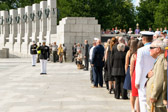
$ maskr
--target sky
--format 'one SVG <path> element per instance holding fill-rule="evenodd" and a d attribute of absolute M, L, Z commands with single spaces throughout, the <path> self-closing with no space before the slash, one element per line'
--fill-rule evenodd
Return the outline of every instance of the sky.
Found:
<path fill-rule="evenodd" d="M 136 6 L 140 6 L 139 5 L 140 0 L 133 0 L 133 4 Z"/>

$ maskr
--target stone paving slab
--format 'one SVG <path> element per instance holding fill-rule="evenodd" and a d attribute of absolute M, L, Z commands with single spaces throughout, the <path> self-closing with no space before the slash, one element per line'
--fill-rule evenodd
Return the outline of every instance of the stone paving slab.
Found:
<path fill-rule="evenodd" d="M 31 59 L 27 58 L 14 58 L 10 59 L 0 59 L 0 112 L 131 112 L 129 100 L 118 100 L 114 99 L 114 95 L 112 94 L 110 95 L 105 88 L 92 88 L 89 79 L 89 71 L 78 70 L 74 63 L 50 63 L 52 62 L 47 63 L 47 75 L 40 75 L 40 64 L 38 63 L 36 67 L 31 67 Z"/>

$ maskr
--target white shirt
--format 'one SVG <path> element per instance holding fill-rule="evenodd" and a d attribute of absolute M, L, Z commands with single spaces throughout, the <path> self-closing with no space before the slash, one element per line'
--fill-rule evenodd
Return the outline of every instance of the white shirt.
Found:
<path fill-rule="evenodd" d="M 93 50 L 95 47 L 94 45 L 90 50 L 89 55 L 89 59 L 92 60 Z"/>
<path fill-rule="evenodd" d="M 150 45 L 147 45 L 143 47 L 138 49 L 137 54 L 136 69 L 135 67 L 136 73 L 135 84 L 139 84 L 140 86 L 140 88 L 144 88 L 144 86 L 147 80 L 146 76 L 149 71 L 153 68 L 155 60 L 151 55 L 150 57 L 150 50 L 149 52 L 150 48 Z"/>
<path fill-rule="evenodd" d="M 80 46 L 77 46 L 77 52 L 79 52 L 79 49 L 82 53 L 81 48 Z"/>
<path fill-rule="evenodd" d="M 128 31 L 128 34 L 132 34 L 134 32 L 132 31 Z"/>
<path fill-rule="evenodd" d="M 156 34 L 160 35 L 162 33 L 159 31 L 155 31 L 155 35 Z"/>
<path fill-rule="evenodd" d="M 53 45 L 52 47 L 52 51 L 57 51 L 58 47 L 57 45 Z"/>

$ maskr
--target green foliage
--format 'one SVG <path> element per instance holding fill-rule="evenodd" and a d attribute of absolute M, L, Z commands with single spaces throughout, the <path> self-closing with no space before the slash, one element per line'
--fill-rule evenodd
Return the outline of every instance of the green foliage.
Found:
<path fill-rule="evenodd" d="M 168 1 L 166 0 L 161 0 L 157 8 L 156 7 L 156 12 L 154 16 L 155 20 L 154 28 L 155 26 L 155 28 L 159 27 L 163 27 L 162 28 L 166 26 L 168 27 Z"/>
<path fill-rule="evenodd" d="M 138 13 L 136 19 L 139 24 L 141 29 L 146 29 L 147 31 L 149 27 L 152 27 L 155 31 L 156 29 L 157 28 L 162 27 L 162 28 L 166 26 L 167 24 L 168 26 L 168 0 L 141 0 L 140 5 L 137 9 Z"/>
<path fill-rule="evenodd" d="M 40 1 L 44 1 L 42 0 L 1 0 L 0 6 L 0 10 L 4 10 L 15 9 L 21 7 L 29 6 L 33 4 L 34 3 L 39 3 Z"/>
<path fill-rule="evenodd" d="M 40 1 L 45 1 L 43 0 L 17 0 L 18 2 L 17 7 L 21 7 L 30 6 L 35 3 L 40 3 Z"/>
<path fill-rule="evenodd" d="M 128 29 L 129 27 L 134 28 L 136 27 L 136 23 L 139 23 L 141 29 L 147 29 L 151 26 L 154 30 L 158 27 L 164 27 L 167 25 L 168 28 L 168 0 L 141 0 L 140 2 L 140 6 L 136 8 L 136 12 L 131 0 L 57 0 L 58 17 L 58 21 L 65 17 L 95 17 L 99 22 L 104 29 L 110 29 L 115 27 Z M 4 10 L 15 9 L 20 7 L 24 7 L 28 5 L 31 5 L 35 3 L 40 3 L 40 1 L 47 1 L 45 0 L 0 0 L 0 10 Z"/>
<path fill-rule="evenodd" d="M 69 16 L 70 17 L 94 17 L 99 20 L 99 24 L 101 24 L 102 28 L 107 28 L 111 29 L 113 27 L 117 26 L 121 28 L 127 28 L 135 26 L 135 20 L 134 22 L 135 17 L 133 3 L 132 5 L 131 0 L 59 0 L 58 3 L 58 8 L 60 12 L 59 20 L 60 20 L 65 17 Z"/>
<path fill-rule="evenodd" d="M 5 3 L 1 3 L 0 6 L 0 10 L 6 10 L 10 9 L 8 5 Z"/>

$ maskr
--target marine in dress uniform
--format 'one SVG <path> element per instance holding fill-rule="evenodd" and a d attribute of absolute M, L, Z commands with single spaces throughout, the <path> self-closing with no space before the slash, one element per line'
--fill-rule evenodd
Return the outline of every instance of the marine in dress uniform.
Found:
<path fill-rule="evenodd" d="M 41 74 L 40 72 L 41 76 L 43 74 L 47 74 L 47 69 L 46 71 L 47 65 L 47 59 L 49 59 L 50 52 L 49 51 L 49 47 L 45 45 L 45 41 L 42 42 L 42 46 L 41 46 L 36 50 L 41 50 L 40 58 L 41 68 Z"/>
<path fill-rule="evenodd" d="M 36 66 L 36 60 L 37 50 L 37 46 L 34 40 L 33 43 L 30 47 L 30 53 L 32 56 L 32 66 Z"/>
<path fill-rule="evenodd" d="M 152 68 L 154 64 L 155 60 L 151 55 L 150 57 L 150 51 L 149 53 L 150 47 L 150 45 L 153 39 L 153 37 L 154 33 L 152 32 L 147 31 L 143 31 L 139 33 L 143 34 L 142 35 L 142 41 L 144 45 L 144 46 L 138 49 L 137 52 L 137 59 L 135 71 L 136 71 L 135 86 L 138 90 L 139 95 L 140 111 L 143 112 L 147 112 L 146 103 L 146 91 L 145 84 L 147 80 L 146 76 L 147 74 Z"/>

